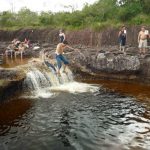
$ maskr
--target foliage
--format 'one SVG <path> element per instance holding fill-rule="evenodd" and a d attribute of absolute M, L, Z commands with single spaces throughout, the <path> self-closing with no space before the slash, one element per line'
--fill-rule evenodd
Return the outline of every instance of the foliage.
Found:
<path fill-rule="evenodd" d="M 32 27 L 36 28 L 47 27 L 63 28 L 70 29 L 74 29 L 91 28 L 95 30 L 100 30 L 106 27 L 112 26 L 115 27 L 121 24 L 136 24 L 138 25 L 145 24 L 149 25 L 150 23 L 149 19 L 150 13 L 150 9 L 149 0 L 100 0 L 91 5 L 85 4 L 84 8 L 81 11 L 72 9 L 72 12 L 61 12 L 53 13 L 49 11 L 50 12 L 41 12 L 40 14 L 36 12 L 34 12 L 25 7 L 21 9 L 18 13 L 13 13 L 9 11 L 0 12 L 0 28 L 10 28 L 14 29 L 19 28 L 25 27 L 23 28 Z"/>

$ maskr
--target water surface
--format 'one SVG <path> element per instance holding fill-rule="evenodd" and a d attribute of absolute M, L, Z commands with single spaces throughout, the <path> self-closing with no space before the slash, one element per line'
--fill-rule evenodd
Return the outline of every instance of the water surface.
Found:
<path fill-rule="evenodd" d="M 12 57 L 14 58 L 8 57 L 4 57 L 2 58 L 0 63 L 0 67 L 5 68 L 11 68 L 21 65 L 27 64 L 30 59 L 29 58 L 25 58 L 21 59 L 18 55 L 16 58 Z"/>
<path fill-rule="evenodd" d="M 27 72 L 27 77 L 23 83 L 23 92 L 18 99 L 18 97 L 9 102 L 4 103 L 0 105 L 0 150 L 149 150 L 150 148 L 150 87 L 144 85 L 124 83 L 113 81 L 93 81 L 87 80 L 83 83 L 74 81 L 72 73 L 68 71 L 68 74 L 64 74 L 60 77 L 58 77 L 52 72 L 50 68 L 41 70 L 30 66 L 29 72 Z M 2 67 L 9 68 L 22 64 L 26 64 L 29 59 L 6 59 Z"/>
<path fill-rule="evenodd" d="M 114 91 L 107 89 L 101 82 L 97 85 L 91 85 L 79 83 L 70 83 L 60 88 L 59 86 L 49 90 L 53 94 L 48 97 L 44 98 L 41 96 L 29 98 L 23 101 L 25 108 L 25 112 L 17 113 L 13 120 L 9 119 L 5 122 L 0 124 L 0 149 L 3 150 L 7 149 L 12 150 L 21 150 L 19 149 L 28 150 L 78 150 L 150 150 L 150 108 L 147 102 L 143 100 L 141 101 L 131 93 L 126 95 L 121 92 Z M 17 103 L 6 107 L 8 115 L 15 111 L 8 108 L 16 107 Z M 19 112 L 19 108 L 16 108 L 15 112 Z M 69 88 L 70 86 L 70 90 L 65 90 Z"/>

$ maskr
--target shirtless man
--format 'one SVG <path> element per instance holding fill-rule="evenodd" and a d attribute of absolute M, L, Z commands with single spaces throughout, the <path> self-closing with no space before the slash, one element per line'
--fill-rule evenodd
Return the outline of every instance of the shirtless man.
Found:
<path fill-rule="evenodd" d="M 148 32 L 147 34 L 144 26 L 140 29 L 142 30 L 139 32 L 138 39 L 139 46 L 140 52 L 140 54 L 145 54 L 146 52 L 147 44 L 147 40 Z"/>
<path fill-rule="evenodd" d="M 63 55 L 64 51 L 65 48 L 69 48 L 75 50 L 79 51 L 77 50 L 79 49 L 75 49 L 69 46 L 68 47 L 68 43 L 65 39 L 65 41 L 62 42 L 64 43 L 59 43 L 57 46 L 56 50 L 55 54 L 56 52 L 56 58 L 58 69 L 57 73 L 58 73 L 59 76 L 60 74 L 60 70 L 62 66 L 62 62 L 63 62 L 65 66 L 64 67 L 64 73 L 66 68 L 66 67 L 69 63 Z"/>

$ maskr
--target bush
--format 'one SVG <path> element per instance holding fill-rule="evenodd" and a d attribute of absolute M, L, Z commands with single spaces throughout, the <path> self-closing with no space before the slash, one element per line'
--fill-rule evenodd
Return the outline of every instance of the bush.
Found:
<path fill-rule="evenodd" d="M 91 28 L 98 31 L 107 27 L 118 27 L 118 25 L 126 23 L 127 24 L 136 24 L 138 25 L 145 24 L 149 25 L 150 23 L 149 19 L 150 9 L 149 0 L 100 0 L 91 5 L 86 4 L 82 10 L 80 11 L 76 11 L 72 10 L 72 12 L 59 12 L 55 13 L 49 12 L 42 12 L 39 14 L 30 10 L 27 8 L 23 8 L 17 13 L 12 13 L 8 11 L 2 12 L 0 14 L 0 27 L 3 28 L 20 28 L 25 27 L 23 28 L 30 27 L 38 28 L 43 27 L 48 27 L 63 28 L 71 30 L 75 29 L 76 30 L 86 28 Z M 120 1 L 120 4 L 117 3 Z"/>
<path fill-rule="evenodd" d="M 131 20 L 130 24 L 141 25 L 141 24 L 145 24 L 149 25 L 150 23 L 149 16 L 144 14 L 140 14 L 138 15 Z"/>

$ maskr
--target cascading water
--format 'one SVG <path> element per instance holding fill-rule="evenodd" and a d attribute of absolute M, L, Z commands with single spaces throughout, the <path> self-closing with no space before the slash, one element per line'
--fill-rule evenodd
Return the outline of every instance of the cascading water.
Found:
<path fill-rule="evenodd" d="M 50 70 L 44 69 L 41 72 L 41 70 L 35 67 L 30 68 L 30 71 L 27 72 L 26 79 L 24 80 L 23 87 L 24 91 L 29 92 L 37 96 L 41 95 L 43 97 L 48 97 L 53 93 L 50 93 L 50 88 L 53 87 L 59 86 L 63 84 L 70 83 L 68 82 L 73 82 L 73 75 L 69 68 L 68 70 L 67 68 L 67 73 L 61 73 L 61 76 L 59 77 L 53 72 L 49 69 Z"/>
<path fill-rule="evenodd" d="M 23 87 L 24 91 L 29 92 L 32 96 L 39 97 L 47 98 L 52 96 L 53 94 L 57 92 L 62 91 L 73 93 L 74 93 L 93 92 L 98 90 L 98 87 L 83 83 L 75 82 L 73 78 L 73 74 L 69 68 L 65 69 L 67 73 L 61 73 L 61 76 L 57 76 L 55 72 L 53 72 L 51 68 L 47 69 L 49 68 L 42 67 L 42 70 L 37 67 L 33 66 L 31 67 L 30 65 L 30 69 L 27 73 L 25 81 L 24 79 Z M 26 95 L 28 95 L 27 93 Z"/>

